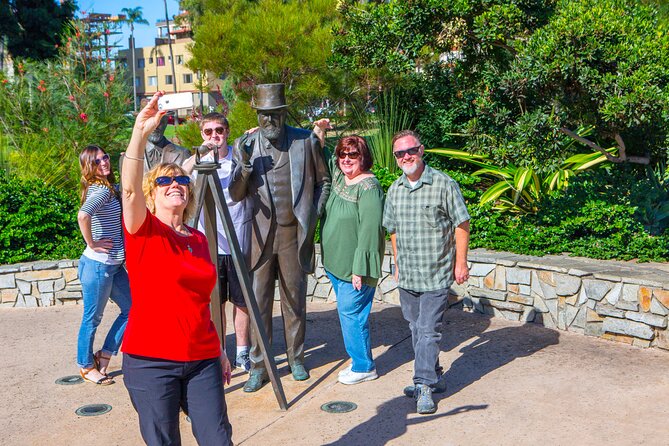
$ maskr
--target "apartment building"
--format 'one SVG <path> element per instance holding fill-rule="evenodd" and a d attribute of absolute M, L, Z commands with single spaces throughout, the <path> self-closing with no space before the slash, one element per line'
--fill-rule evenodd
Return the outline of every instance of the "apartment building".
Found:
<path fill-rule="evenodd" d="M 183 22 L 179 25 L 172 21 L 169 22 L 169 29 L 166 21 L 160 21 L 156 23 L 157 36 L 153 47 L 135 48 L 135 83 L 138 103 L 143 98 L 152 96 L 157 90 L 163 90 L 167 93 L 177 93 L 189 92 L 193 94 L 193 103 L 195 107 L 201 106 L 205 114 L 213 109 L 223 100 L 220 92 L 221 80 L 211 73 L 194 72 L 185 65 L 192 57 L 188 50 L 188 46 L 192 43 L 192 31 L 189 25 Z M 118 62 L 127 65 L 128 80 L 132 79 L 132 60 L 130 49 L 118 51 Z M 169 39 L 172 43 L 172 52 L 174 59 L 174 73 L 172 67 L 169 45 Z M 178 114 L 182 116 L 187 115 L 190 111 L 182 110 Z"/>

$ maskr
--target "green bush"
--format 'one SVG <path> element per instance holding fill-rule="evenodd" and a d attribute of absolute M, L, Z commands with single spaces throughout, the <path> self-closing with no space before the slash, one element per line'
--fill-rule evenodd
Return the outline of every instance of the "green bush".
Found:
<path fill-rule="evenodd" d="M 503 215 L 492 210 L 490 206 L 470 206 L 472 230 L 471 246 L 531 255 L 560 254 L 564 253 L 598 259 L 609 259 L 653 261 L 669 261 L 669 231 L 665 230 L 661 235 L 651 235 L 641 221 L 640 206 L 643 191 L 632 186 L 637 180 L 629 168 L 609 171 L 604 170 L 582 173 L 565 192 L 554 194 L 545 201 L 537 214 L 518 216 Z"/>
<path fill-rule="evenodd" d="M 248 129 L 258 126 L 257 114 L 255 110 L 251 108 L 250 104 L 246 101 L 238 100 L 231 107 L 227 116 L 230 127 L 230 142 L 239 137 Z"/>
<path fill-rule="evenodd" d="M 50 259 L 79 258 L 84 248 L 84 242 L 79 232 L 76 217 L 79 205 L 75 194 L 46 184 L 39 180 L 21 180 L 15 177 L 10 177 L 0 170 L 0 264 Z"/>
<path fill-rule="evenodd" d="M 178 139 L 178 143 L 182 146 L 187 148 L 190 150 L 194 147 L 198 147 L 203 143 L 202 138 L 198 121 L 192 120 L 188 120 L 188 121 L 176 127 L 175 134 Z"/>

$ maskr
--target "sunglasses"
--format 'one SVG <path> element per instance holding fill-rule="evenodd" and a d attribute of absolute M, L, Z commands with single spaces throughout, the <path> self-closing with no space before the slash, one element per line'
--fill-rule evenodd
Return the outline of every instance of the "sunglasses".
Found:
<path fill-rule="evenodd" d="M 110 158 L 108 154 L 104 154 L 101 158 L 97 159 L 97 157 L 94 161 L 96 165 L 99 165 L 101 162 L 105 161 L 109 161 Z"/>
<path fill-rule="evenodd" d="M 344 159 L 347 157 L 350 159 L 354 160 L 359 158 L 360 156 L 360 152 L 343 152 L 343 151 L 338 154 L 338 158 L 340 159 Z"/>
<path fill-rule="evenodd" d="M 403 150 L 394 151 L 393 154 L 397 159 L 401 159 L 405 157 L 406 154 L 409 154 L 411 156 L 416 155 L 419 151 L 421 147 L 422 146 L 418 146 Z"/>
<path fill-rule="evenodd" d="M 223 127 L 216 127 L 215 129 L 209 128 L 203 129 L 203 131 L 204 135 L 209 136 L 211 136 L 214 131 L 215 131 L 217 135 L 223 135 L 227 129 Z"/>
<path fill-rule="evenodd" d="M 158 186 L 167 186 L 171 185 L 173 181 L 176 181 L 178 185 L 186 185 L 190 184 L 191 180 L 189 176 L 185 175 L 179 175 L 177 176 L 160 176 L 155 179 L 155 184 Z"/>

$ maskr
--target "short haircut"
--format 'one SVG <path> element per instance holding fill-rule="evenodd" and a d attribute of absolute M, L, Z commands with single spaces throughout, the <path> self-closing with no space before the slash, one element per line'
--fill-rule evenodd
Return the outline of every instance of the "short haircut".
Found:
<path fill-rule="evenodd" d="M 408 136 L 414 137 L 417 141 L 419 145 L 421 144 L 419 135 L 414 131 L 410 130 L 406 129 L 408 130 L 403 130 L 398 132 L 393 136 L 391 145 L 394 149 L 394 145 L 397 140 L 402 138 Z"/>
<path fill-rule="evenodd" d="M 155 204 L 153 196 L 153 192 L 157 187 L 155 181 L 158 176 L 171 176 L 188 175 L 182 167 L 174 163 L 162 163 L 155 166 L 145 174 L 142 187 L 147 207 L 151 213 L 155 215 Z M 188 185 L 188 202 L 183 214 L 183 222 L 188 221 L 195 211 L 195 205 L 196 199 L 192 180 Z"/>
<path fill-rule="evenodd" d="M 353 149 L 357 150 L 361 155 L 361 171 L 369 171 L 373 165 L 373 159 L 365 139 L 357 135 L 351 135 L 353 136 L 342 137 L 338 142 L 335 149 L 335 155 L 337 158 L 337 167 L 339 167 L 339 154 L 346 149 L 349 151 Z"/>
<path fill-rule="evenodd" d="M 229 124 L 227 118 L 221 113 L 215 112 L 204 115 L 200 123 L 200 129 L 202 129 L 206 123 L 211 122 L 215 122 L 220 124 L 229 130 Z"/>

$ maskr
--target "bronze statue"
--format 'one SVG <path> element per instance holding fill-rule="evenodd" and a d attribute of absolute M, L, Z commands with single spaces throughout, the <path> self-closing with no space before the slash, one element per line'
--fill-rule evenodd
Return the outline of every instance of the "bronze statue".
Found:
<path fill-rule="evenodd" d="M 253 289 L 270 344 L 272 339 L 272 308 L 274 297 L 275 279 L 279 279 L 280 300 L 284 324 L 288 360 L 294 380 L 306 380 L 309 376 L 304 366 L 304 346 L 306 319 L 306 274 L 314 271 L 314 233 L 317 220 L 323 210 L 329 194 L 331 181 L 318 138 L 313 132 L 286 126 L 287 106 L 285 98 L 284 84 L 263 84 L 256 87 L 255 103 L 251 105 L 257 111 L 259 130 L 246 133 L 234 142 L 234 156 L 237 164 L 229 190 L 232 199 L 238 201 L 246 197 L 251 200 L 253 217 L 252 225 L 250 269 Z M 244 392 L 255 392 L 269 380 L 255 333 L 253 333 L 250 355 L 252 363 L 250 377 L 244 387 Z"/>

